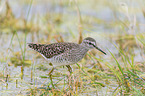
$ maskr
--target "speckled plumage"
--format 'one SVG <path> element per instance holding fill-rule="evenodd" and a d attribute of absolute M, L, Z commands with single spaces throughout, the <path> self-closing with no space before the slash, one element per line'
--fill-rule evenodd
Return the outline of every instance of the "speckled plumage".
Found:
<path fill-rule="evenodd" d="M 64 42 L 60 43 L 54 43 L 46 45 L 47 44 L 37 44 L 29 43 L 28 46 L 33 49 L 40 53 L 44 58 L 48 60 L 48 62 L 53 64 L 54 67 L 59 66 L 66 65 L 70 65 L 76 63 L 82 59 L 85 55 L 89 49 L 94 48 L 96 48 L 105 54 L 106 54 L 106 53 L 102 51 L 102 50 L 97 47 L 96 46 L 96 42 L 93 38 L 89 37 L 85 38 L 81 44 L 71 43 Z"/>

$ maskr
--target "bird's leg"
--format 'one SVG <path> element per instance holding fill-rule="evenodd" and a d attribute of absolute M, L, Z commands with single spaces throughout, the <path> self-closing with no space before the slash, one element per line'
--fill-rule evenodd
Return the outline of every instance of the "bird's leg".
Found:
<path fill-rule="evenodd" d="M 68 78 L 69 88 L 70 94 L 72 90 L 71 91 L 71 86 L 72 84 L 71 79 L 72 69 L 70 65 L 66 65 L 66 67 L 67 67 L 70 74 Z"/>
<path fill-rule="evenodd" d="M 54 66 L 49 73 L 48 75 L 49 75 L 51 82 L 52 87 L 54 88 L 53 82 L 52 79 L 52 73 L 54 69 Z"/>
<path fill-rule="evenodd" d="M 72 72 L 72 67 L 71 69 L 70 65 L 66 65 L 66 68 L 67 66 L 69 73 L 70 71 L 70 76 Z"/>

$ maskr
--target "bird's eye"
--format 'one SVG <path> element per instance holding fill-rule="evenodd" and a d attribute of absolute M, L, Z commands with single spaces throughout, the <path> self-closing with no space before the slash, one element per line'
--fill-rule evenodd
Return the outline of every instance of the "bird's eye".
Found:
<path fill-rule="evenodd" d="M 90 45 L 93 45 L 91 44 L 93 43 L 89 42 Z"/>

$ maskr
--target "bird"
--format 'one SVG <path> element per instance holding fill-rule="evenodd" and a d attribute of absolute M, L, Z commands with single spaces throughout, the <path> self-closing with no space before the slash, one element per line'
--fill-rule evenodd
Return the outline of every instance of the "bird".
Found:
<path fill-rule="evenodd" d="M 52 86 L 54 87 L 52 79 L 52 73 L 55 68 L 59 66 L 65 66 L 67 67 L 69 72 L 71 73 L 72 72 L 72 68 L 69 66 L 76 63 L 80 61 L 86 54 L 89 50 L 94 48 L 98 50 L 104 54 L 106 55 L 106 52 L 103 51 L 99 48 L 97 46 L 95 39 L 94 39 L 91 37 L 87 37 L 83 39 L 82 43 L 78 44 L 77 43 L 65 42 L 56 43 L 48 44 L 42 44 L 28 43 L 28 46 L 34 50 L 38 52 L 47 60 L 50 65 L 53 65 L 53 67 L 49 73 L 49 75 L 51 82 Z"/>

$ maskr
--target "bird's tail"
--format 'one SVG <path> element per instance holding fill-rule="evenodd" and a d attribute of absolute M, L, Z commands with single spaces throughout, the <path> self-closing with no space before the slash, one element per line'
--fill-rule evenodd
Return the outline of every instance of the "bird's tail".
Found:
<path fill-rule="evenodd" d="M 36 51 L 40 52 L 40 49 L 41 45 L 40 44 L 28 43 L 27 43 L 29 47 Z"/>

